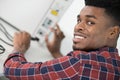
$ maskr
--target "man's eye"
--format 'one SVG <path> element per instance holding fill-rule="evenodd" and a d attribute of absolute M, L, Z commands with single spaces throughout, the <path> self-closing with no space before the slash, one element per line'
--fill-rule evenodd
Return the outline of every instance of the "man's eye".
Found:
<path fill-rule="evenodd" d="M 87 23 L 88 25 L 92 25 L 96 23 L 89 21 Z"/>
<path fill-rule="evenodd" d="M 79 19 L 77 19 L 77 23 L 80 23 L 82 21 Z"/>

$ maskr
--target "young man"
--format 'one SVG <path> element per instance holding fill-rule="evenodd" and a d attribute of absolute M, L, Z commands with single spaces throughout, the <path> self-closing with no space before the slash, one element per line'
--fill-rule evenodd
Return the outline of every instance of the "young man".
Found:
<path fill-rule="evenodd" d="M 30 45 L 30 35 L 26 32 L 20 32 L 15 34 L 14 41 L 14 51 L 9 56 L 6 61 L 4 65 L 5 76 L 9 78 L 11 80 L 120 80 L 120 58 L 118 54 L 118 50 L 116 49 L 117 41 L 120 31 L 120 15 L 119 17 L 120 11 L 120 1 L 118 0 L 85 0 L 85 6 L 81 11 L 77 18 L 77 23 L 74 30 L 73 47 L 73 51 L 70 52 L 67 56 L 61 57 L 60 49 L 60 44 L 62 40 L 64 37 L 59 28 L 58 27 L 57 31 L 53 29 L 54 33 L 59 33 L 57 34 L 59 35 L 55 34 L 55 35 L 53 41 L 54 42 L 49 42 L 47 38 L 46 37 L 46 41 L 48 48 L 55 58 L 56 57 L 60 57 L 54 60 L 44 62 L 34 63 L 27 62 L 24 56 L 25 51 L 26 52 Z"/>

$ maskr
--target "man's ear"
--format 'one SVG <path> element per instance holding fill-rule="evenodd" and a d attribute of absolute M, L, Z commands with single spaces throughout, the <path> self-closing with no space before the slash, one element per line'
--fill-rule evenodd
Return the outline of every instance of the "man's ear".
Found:
<path fill-rule="evenodd" d="M 118 36 L 120 32 L 120 27 L 118 26 L 114 26 L 110 28 L 109 34 L 109 38 L 114 38 L 118 37 Z"/>

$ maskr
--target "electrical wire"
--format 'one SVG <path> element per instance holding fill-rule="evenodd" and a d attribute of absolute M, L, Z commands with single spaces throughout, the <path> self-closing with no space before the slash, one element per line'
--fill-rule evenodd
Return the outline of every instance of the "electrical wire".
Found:
<path fill-rule="evenodd" d="M 8 41 L 9 39 L 12 43 L 13 39 L 12 41 L 13 38 L 8 32 L 4 26 L 0 23 L 0 31 L 7 37 Z M 14 46 L 1 38 L 0 39 L 1 41 L 10 46 Z"/>
<path fill-rule="evenodd" d="M 4 22 L 17 31 L 21 31 L 21 30 L 10 23 L 1 17 L 0 16 L 0 20 L 2 20 Z M 13 38 L 7 31 L 3 25 L 1 23 L 0 25 L 4 28 L 5 34 L 9 35 L 9 37 Z M 31 40 L 35 41 L 39 41 L 39 38 L 35 37 L 31 37 Z M 6 32 L 7 32 L 7 33 L 6 34 Z M 7 36 L 6 35 L 6 37 L 7 37 Z M 12 42 L 12 39 L 11 40 Z"/>
<path fill-rule="evenodd" d="M 0 46 L 0 54 L 1 54 L 5 52 L 5 48 L 1 45 Z"/>
<path fill-rule="evenodd" d="M 13 37 L 9 34 L 4 25 L 0 23 L 0 30 L 6 37 L 9 41 L 13 42 Z M 12 27 L 14 29 L 17 31 L 20 31 L 20 29 L 19 29 L 8 22 L 2 18 L 0 16 L 0 20 L 1 20 Z M 1 41 L 6 44 L 13 47 L 13 44 L 10 43 L 6 41 L 1 38 L 0 39 Z M 5 52 L 5 48 L 1 45 L 0 46 L 0 54 L 4 53 Z M 31 37 L 31 40 L 35 41 L 39 41 L 39 38 L 35 37 Z"/>
<path fill-rule="evenodd" d="M 11 41 L 12 41 L 13 37 L 9 34 L 4 26 L 0 23 L 0 27 L 1 25 L 0 30 L 0 31 L 4 33 L 7 38 Z"/>
<path fill-rule="evenodd" d="M 11 44 L 1 38 L 0 39 L 1 41 L 8 45 L 13 47 L 13 44 Z"/>
<path fill-rule="evenodd" d="M 4 22 L 17 31 L 20 31 L 20 29 L 19 29 L 10 23 L 6 21 L 6 20 L 1 17 L 0 16 L 0 20 L 2 20 Z"/>
<path fill-rule="evenodd" d="M 13 41 L 13 37 L 9 34 L 5 27 L 0 23 L 0 27 L 1 25 L 0 30 L 3 34 L 5 34 L 6 37 L 12 42 Z M 0 39 L 1 41 L 10 46 L 14 46 L 1 38 Z M 39 41 L 39 38 L 35 37 L 31 37 L 31 40 L 35 41 Z"/>
<path fill-rule="evenodd" d="M 8 32 L 2 23 L 0 23 L 0 30 L 6 37 L 9 41 L 13 42 L 13 38 Z M 12 27 L 13 28 L 17 30 L 18 32 L 19 29 L 15 27 L 0 17 L 0 21 L 1 20 Z M 3 54 L 5 52 L 5 48 L 1 45 L 0 46 L 0 54 Z M 1 41 L 6 44 L 13 47 L 13 44 L 10 44 L 10 43 L 6 41 L 1 38 L 0 39 Z"/>

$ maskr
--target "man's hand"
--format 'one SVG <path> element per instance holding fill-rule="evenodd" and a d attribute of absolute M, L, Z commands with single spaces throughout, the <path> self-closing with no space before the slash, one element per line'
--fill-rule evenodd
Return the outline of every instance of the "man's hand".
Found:
<path fill-rule="evenodd" d="M 30 46 L 30 41 L 31 37 L 29 33 L 25 32 L 16 32 L 14 36 L 13 42 L 14 46 L 14 50 L 22 53 L 25 53 Z"/>
<path fill-rule="evenodd" d="M 61 52 L 60 51 L 61 42 L 65 37 L 65 36 L 61 30 L 60 29 L 58 25 L 56 25 L 57 28 L 56 29 L 52 28 L 51 30 L 54 34 L 54 36 L 52 40 L 53 41 L 49 41 L 48 39 L 48 35 L 47 34 L 45 41 L 46 39 L 46 42 L 48 49 L 51 53 L 54 58 L 57 58 L 62 56 Z"/>

